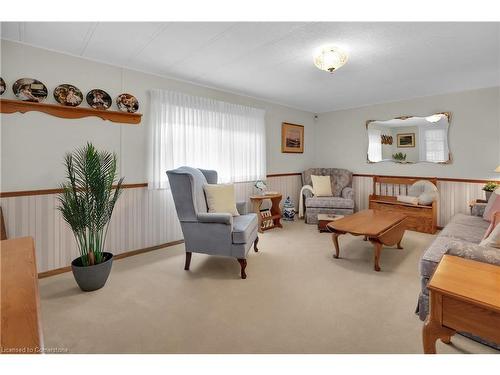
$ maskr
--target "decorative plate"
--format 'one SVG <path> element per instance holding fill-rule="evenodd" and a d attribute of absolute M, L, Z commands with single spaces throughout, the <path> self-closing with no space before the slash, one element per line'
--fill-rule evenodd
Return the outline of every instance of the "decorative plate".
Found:
<path fill-rule="evenodd" d="M 6 88 L 6 86 L 5 82 L 1 76 L 0 78 L 0 95 L 1 95 L 5 92 Z"/>
<path fill-rule="evenodd" d="M 41 82 L 37 80 L 29 78 L 23 78 L 17 80 L 13 85 L 13 91 L 17 98 L 24 101 L 40 102 L 44 101 L 48 94 L 48 91 L 45 85 Z"/>
<path fill-rule="evenodd" d="M 62 105 L 75 107 L 81 104 L 83 100 L 83 95 L 81 91 L 76 87 L 72 85 L 68 84 L 61 84 L 55 88 L 53 94 L 56 101 Z"/>
<path fill-rule="evenodd" d="M 139 103 L 137 99 L 137 98 L 132 95 L 127 93 L 123 93 L 118 96 L 116 100 L 117 105 L 120 111 L 131 113 L 135 113 L 139 108 Z"/>
<path fill-rule="evenodd" d="M 93 89 L 87 93 L 86 98 L 87 103 L 93 108 L 96 109 L 105 110 L 109 108 L 112 104 L 112 100 L 109 94 L 103 90 L 99 89 Z"/>

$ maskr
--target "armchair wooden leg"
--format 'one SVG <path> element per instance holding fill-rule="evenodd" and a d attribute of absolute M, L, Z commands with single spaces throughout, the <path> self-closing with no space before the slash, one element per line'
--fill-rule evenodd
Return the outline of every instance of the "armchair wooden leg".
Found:
<path fill-rule="evenodd" d="M 192 252 L 186 252 L 185 267 L 184 269 L 189 271 L 190 265 L 191 260 Z"/>
<path fill-rule="evenodd" d="M 257 236 L 256 240 L 255 240 L 253 245 L 254 249 L 255 252 L 259 252 L 258 251 L 257 245 L 259 241 L 259 237 Z"/>
<path fill-rule="evenodd" d="M 247 265 L 247 263 L 246 259 L 243 259 L 239 258 L 237 259 L 240 265 L 241 269 L 241 277 L 242 279 L 246 279 L 247 276 L 245 272 L 245 269 Z"/>

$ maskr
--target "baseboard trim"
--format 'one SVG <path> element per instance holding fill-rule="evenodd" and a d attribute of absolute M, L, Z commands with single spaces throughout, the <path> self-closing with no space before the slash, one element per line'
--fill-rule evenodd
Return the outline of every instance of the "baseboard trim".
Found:
<path fill-rule="evenodd" d="M 128 251 L 114 256 L 114 260 L 118 260 L 137 255 L 156 250 L 173 246 L 184 243 L 184 240 L 178 240 L 154 246 L 135 250 Z M 38 279 L 44 278 L 57 275 L 63 273 L 71 271 L 71 265 L 66 267 L 59 268 L 52 270 L 38 273 Z"/>

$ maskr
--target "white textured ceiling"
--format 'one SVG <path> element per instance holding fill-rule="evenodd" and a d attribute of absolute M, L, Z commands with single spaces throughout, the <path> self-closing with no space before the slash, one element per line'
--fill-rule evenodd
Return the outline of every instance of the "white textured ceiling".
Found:
<path fill-rule="evenodd" d="M 104 22 L 72 23 L 4 22 L 1 26 L 1 37 L 7 39 L 121 66 L 136 69 L 255 97 L 318 113 L 340 109 L 469 89 L 500 85 L 500 23 L 340 23 L 336 22 L 304 23 L 297 22 L 179 23 L 112 23 Z M 328 43 L 337 44 L 349 53 L 348 64 L 332 74 L 318 70 L 312 63 L 312 53 L 315 48 Z"/>

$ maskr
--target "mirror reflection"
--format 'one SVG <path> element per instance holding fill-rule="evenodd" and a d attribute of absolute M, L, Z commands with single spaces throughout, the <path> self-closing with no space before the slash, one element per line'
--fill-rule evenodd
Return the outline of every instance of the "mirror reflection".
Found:
<path fill-rule="evenodd" d="M 406 116 L 384 121 L 374 120 L 368 121 L 366 125 L 368 137 L 368 162 L 374 163 L 384 161 L 391 161 L 401 163 L 431 162 L 436 163 L 450 163 L 450 154 L 448 144 L 448 133 L 450 113 L 437 113 L 426 117 Z"/>

